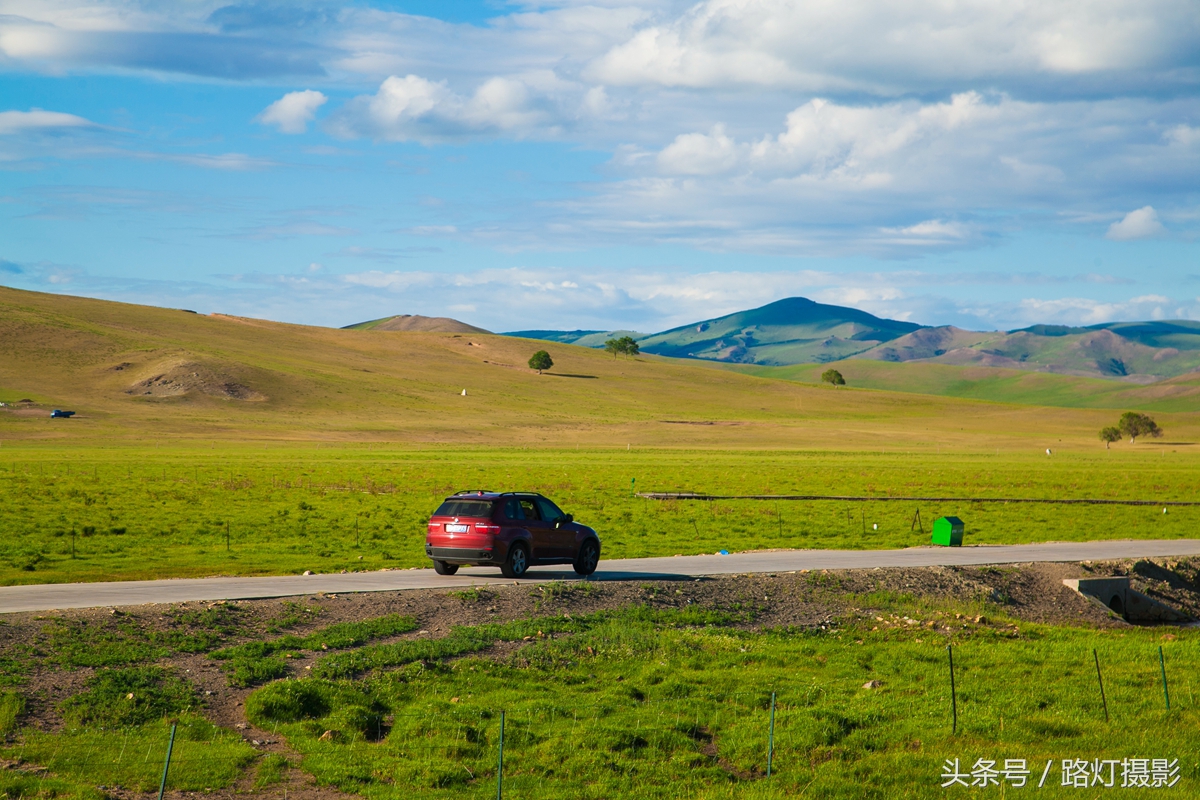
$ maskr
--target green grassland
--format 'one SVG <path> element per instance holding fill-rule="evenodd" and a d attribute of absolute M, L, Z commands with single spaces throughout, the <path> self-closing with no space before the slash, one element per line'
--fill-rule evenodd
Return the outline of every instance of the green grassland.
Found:
<path fill-rule="evenodd" d="M 0 583 L 422 567 L 423 521 L 447 492 L 475 488 L 541 490 L 601 533 L 605 557 L 632 557 L 782 547 L 898 547 L 922 543 L 911 504 L 657 503 L 633 498 L 631 489 L 741 494 L 776 493 L 1194 499 L 1200 419 L 1183 396 L 1159 400 L 1175 410 L 1155 412 L 1167 438 L 1104 450 L 1095 433 L 1116 418 L 1113 410 L 1038 406 L 1035 401 L 1079 405 L 1117 386 L 1133 408 L 1136 393 L 1162 389 L 1029 373 L 967 380 L 952 367 L 851 361 L 842 364 L 852 385 L 897 368 L 942 375 L 943 386 L 974 387 L 987 399 L 1021 400 L 1023 404 L 798 383 L 814 376 L 795 368 L 761 377 L 668 358 L 621 358 L 569 344 L 551 346 L 556 367 L 543 376 L 523 366 L 530 352 L 547 344 L 500 336 L 325 329 L 0 289 L 0 401 L 36 400 L 0 412 Z M 943 504 L 919 509 L 924 523 L 949 512 L 967 520 L 969 543 L 1189 536 L 1197 514 L 1185 508 L 1164 516 L 1146 508 Z M 78 411 L 72 420 L 49 419 L 54 406 Z"/>
<path fill-rule="evenodd" d="M 966 521 L 968 545 L 1068 540 L 1193 537 L 1200 521 L 1200 508 L 1174 508 L 1166 515 L 1157 507 L 1031 505 L 994 503 L 658 502 L 632 496 L 632 491 L 693 491 L 717 494 L 817 494 L 1194 500 L 1199 467 L 1191 448 L 1157 443 L 1058 451 L 1053 457 L 1006 452 L 933 454 L 844 452 L 431 447 L 400 448 L 360 445 L 253 445 L 61 448 L 37 443 L 0 447 L 0 584 L 335 571 L 429 566 L 423 551 L 426 519 L 442 498 L 455 490 L 477 488 L 540 490 L 601 534 L 605 558 L 659 556 L 773 548 L 895 548 L 928 543 L 929 524 L 938 516 L 955 513 Z M 914 530 L 913 518 L 919 507 L 924 533 Z"/>
<path fill-rule="evenodd" d="M 1193 412 L 1200 406 L 1200 375 L 1194 372 L 1147 385 L 1111 380 L 1015 369 L 908 362 L 904 363 L 851 359 L 833 365 L 845 378 L 849 386 L 892 392 L 900 392 L 1016 404 L 1099 409 L 1132 409 L 1167 412 Z M 745 365 L 720 365 L 725 369 L 762 377 L 816 384 L 829 365 L 802 364 L 785 367 L 768 367 Z"/>
<path fill-rule="evenodd" d="M 371 637 L 396 629 L 397 619 L 366 620 L 354 631 L 329 625 L 298 638 L 333 642 L 332 652 L 317 651 L 310 678 L 254 681 L 263 685 L 246 700 L 246 717 L 259 729 L 285 738 L 301 767 L 320 783 L 369 798 L 494 797 L 501 710 L 505 718 L 505 796 L 528 798 L 691 797 L 720 798 L 923 798 L 976 795 L 979 789 L 941 788 L 947 758 L 969 773 L 977 760 L 1025 759 L 1032 789 L 1052 759 L 1044 796 L 1075 797 L 1076 789 L 1061 786 L 1062 759 L 1177 759 L 1180 797 L 1195 793 L 1200 767 L 1194 746 L 1200 734 L 1195 678 L 1200 662 L 1200 633 L 1191 629 L 1054 627 L 1012 619 L 994 602 L 914 597 L 881 590 L 847 595 L 837 576 L 814 573 L 765 602 L 833 602 L 851 610 L 817 626 L 756 629 L 757 597 L 731 597 L 719 608 L 700 608 L 682 599 L 691 584 L 644 584 L 641 604 L 575 616 L 548 606 L 539 618 L 454 628 L 447 635 L 376 644 Z M 90 712 L 54 734 L 19 726 L 0 752 L 14 767 L 0 772 L 0 796 L 103 798 L 96 786 L 152 790 L 160 773 L 170 719 L 180 719 L 169 787 L 187 792 L 226 788 L 252 770 L 259 784 L 279 780 L 282 757 L 258 754 L 234 733 L 204 721 L 200 702 L 179 691 L 182 676 L 152 665 L 176 650 L 139 650 L 140 632 L 110 621 L 88 631 L 56 632 L 21 657 L 51 663 L 101 664 L 85 690 L 63 704 Z M 246 635 L 234 606 L 193 625 L 195 629 Z M 957 732 L 952 729 L 947 645 L 953 645 L 958 709 Z M 772 776 L 766 777 L 771 696 L 776 698 Z M 1157 652 L 1163 647 L 1172 708 L 1166 710 Z M 259 642 L 279 653 L 296 645 L 293 634 Z M 1105 720 L 1092 650 L 1101 663 L 1110 722 Z M 1140 796 L 1139 790 L 1093 788 L 1091 796 Z M 197 651 L 224 659 L 215 638 Z M 129 719 L 122 703 L 148 709 L 143 717 Z M 549 595 L 575 590 L 552 583 Z"/>
<path fill-rule="evenodd" d="M 1164 647 L 1177 683 L 1171 712 L 1166 712 L 1158 679 L 1157 631 L 1131 631 L 1118 636 L 1016 623 L 1003 617 L 957 619 L 965 609 L 874 595 L 861 600 L 876 612 L 826 629 L 749 632 L 733 626 L 743 614 L 632 609 L 585 618 L 541 620 L 532 643 L 506 659 L 468 657 L 440 664 L 413 652 L 388 663 L 403 667 L 350 680 L 309 679 L 271 684 L 247 701 L 247 714 L 261 727 L 278 726 L 318 781 L 371 798 L 489 797 L 495 792 L 500 709 L 505 710 L 505 792 L 517 797 L 559 798 L 792 797 L 918 798 L 947 796 L 940 786 L 944 761 L 957 758 L 968 773 L 977 759 L 1025 758 L 1036 784 L 1047 760 L 1055 759 L 1045 797 L 1076 796 L 1061 784 L 1061 759 L 1178 758 L 1183 794 L 1200 778 L 1194 743 L 1200 731 L 1191 677 L 1198 660 L 1192 631 Z M 946 644 L 954 644 L 960 727 L 952 734 Z M 1093 647 L 1106 668 L 1105 687 L 1113 722 L 1105 724 L 1092 658 Z M 772 692 L 777 702 L 772 778 L 765 778 Z"/>

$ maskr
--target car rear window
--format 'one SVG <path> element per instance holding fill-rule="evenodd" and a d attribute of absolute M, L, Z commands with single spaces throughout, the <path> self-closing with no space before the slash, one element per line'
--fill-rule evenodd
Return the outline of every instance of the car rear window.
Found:
<path fill-rule="evenodd" d="M 490 518 L 492 511 L 492 500 L 475 500 L 451 499 L 445 501 L 435 512 L 434 516 L 469 517 L 477 517 Z"/>

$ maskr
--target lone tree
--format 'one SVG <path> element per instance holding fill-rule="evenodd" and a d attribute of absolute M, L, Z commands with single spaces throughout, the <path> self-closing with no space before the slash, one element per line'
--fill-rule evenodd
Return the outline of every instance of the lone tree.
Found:
<path fill-rule="evenodd" d="M 1129 436 L 1131 444 L 1135 442 L 1137 437 L 1142 436 L 1161 437 L 1163 432 L 1154 420 L 1147 415 L 1136 412 L 1126 412 L 1121 416 L 1117 426 L 1120 433 Z"/>
<path fill-rule="evenodd" d="M 546 350 L 539 350 L 532 355 L 528 362 L 529 368 L 537 370 L 538 374 L 542 374 L 543 370 L 548 370 L 554 365 L 551 357 Z"/>
<path fill-rule="evenodd" d="M 1122 436 L 1120 429 L 1114 426 L 1109 426 L 1102 429 L 1099 434 L 1099 438 L 1106 443 L 1106 449 L 1110 449 L 1111 443 L 1116 442 L 1121 440 Z"/>
<path fill-rule="evenodd" d="M 845 385 L 846 383 L 845 379 L 839 371 L 831 368 L 826 370 L 821 376 L 822 381 L 836 386 Z"/>
<path fill-rule="evenodd" d="M 624 337 L 610 339 L 605 342 L 605 351 L 611 353 L 616 357 L 619 353 L 628 356 L 635 356 L 639 354 L 640 350 L 638 343 L 631 336 L 622 336 Z"/>

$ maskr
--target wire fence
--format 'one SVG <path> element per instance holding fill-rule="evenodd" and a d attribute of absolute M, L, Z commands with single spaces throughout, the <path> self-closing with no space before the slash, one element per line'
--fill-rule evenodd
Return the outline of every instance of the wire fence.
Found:
<path fill-rule="evenodd" d="M 691 796 L 704 786 L 739 781 L 765 781 L 812 770 L 807 753 L 843 740 L 858 726 L 884 721 L 890 714 L 864 707 L 852 712 L 843 707 L 849 692 L 877 688 L 875 680 L 860 686 L 838 679 L 714 696 L 649 698 L 633 687 L 624 695 L 582 705 L 568 697 L 518 697 L 506 708 L 485 708 L 457 698 L 411 702 L 403 711 L 355 716 L 337 708 L 322 716 L 279 721 L 257 732 L 224 729 L 199 717 L 185 716 L 173 724 L 121 729 L 77 728 L 52 734 L 27 731 L 16 745 L 4 748 L 10 784 L 0 795 L 16 798 L 54 795 L 56 780 L 161 793 L 167 789 L 194 791 L 231 786 L 256 763 L 255 787 L 271 786 L 272 772 L 286 769 L 285 742 L 320 782 L 351 789 L 381 783 L 431 790 L 495 791 L 497 796 L 529 796 L 533 782 L 572 784 L 608 770 L 679 782 L 672 796 Z M 1167 715 L 1194 710 L 1188 660 L 1174 679 L 1162 647 L 1134 668 L 1102 659 L 1096 648 L 1081 654 L 1072 706 L 1057 710 L 1062 723 L 1099 725 L 1101 720 L 1125 723 L 1155 707 Z M 981 735 L 1031 714 L 1021 698 L 1000 704 L 985 693 L 990 681 L 981 664 L 947 646 L 937 670 L 945 685 L 890 685 L 898 693 L 925 696 L 901 709 L 906 726 L 952 740 L 966 728 L 977 745 Z"/>

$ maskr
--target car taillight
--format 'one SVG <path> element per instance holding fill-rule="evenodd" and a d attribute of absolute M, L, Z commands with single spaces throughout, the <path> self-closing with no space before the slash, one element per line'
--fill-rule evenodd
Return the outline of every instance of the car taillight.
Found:
<path fill-rule="evenodd" d="M 488 523 L 477 523 L 474 525 L 476 533 L 495 535 L 499 533 L 501 529 L 499 525 Z"/>

